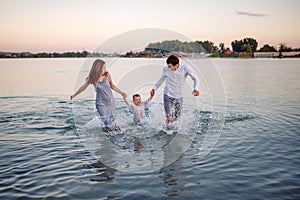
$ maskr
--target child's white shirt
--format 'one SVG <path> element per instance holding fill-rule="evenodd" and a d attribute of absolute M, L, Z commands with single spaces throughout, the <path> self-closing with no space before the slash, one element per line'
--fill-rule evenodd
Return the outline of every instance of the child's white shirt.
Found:
<path fill-rule="evenodd" d="M 142 102 L 140 106 L 135 105 L 132 101 L 130 104 L 131 105 L 129 105 L 132 110 L 133 114 L 133 118 L 134 122 L 138 123 L 139 122 L 143 119 L 145 118 L 145 107 L 149 104 L 150 100 L 149 99 L 147 100 L 143 102 Z"/>

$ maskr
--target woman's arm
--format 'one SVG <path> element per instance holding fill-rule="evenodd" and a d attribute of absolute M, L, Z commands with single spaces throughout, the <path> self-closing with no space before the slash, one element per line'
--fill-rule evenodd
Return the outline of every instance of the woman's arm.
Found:
<path fill-rule="evenodd" d="M 127 94 L 121 91 L 118 87 L 114 85 L 111 77 L 109 73 L 108 72 L 108 76 L 111 89 L 115 91 L 120 94 L 123 98 L 126 98 L 127 96 Z"/>
<path fill-rule="evenodd" d="M 86 79 L 85 83 L 72 95 L 70 97 L 71 100 L 75 98 L 75 96 L 76 96 L 82 92 L 86 90 L 86 89 L 89 85 L 90 84 L 88 79 Z"/>
<path fill-rule="evenodd" d="M 127 99 L 123 97 L 125 103 L 129 106 L 130 104 Z"/>

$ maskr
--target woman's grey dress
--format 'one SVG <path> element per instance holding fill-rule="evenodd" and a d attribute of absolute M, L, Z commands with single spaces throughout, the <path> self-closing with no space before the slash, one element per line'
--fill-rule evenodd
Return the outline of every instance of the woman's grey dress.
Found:
<path fill-rule="evenodd" d="M 105 76 L 105 77 L 102 82 L 98 81 L 95 86 L 96 94 L 96 107 L 101 119 L 104 123 L 106 127 L 111 127 L 114 120 L 113 111 L 113 110 L 115 106 L 114 98 L 111 90 L 108 76 Z"/>

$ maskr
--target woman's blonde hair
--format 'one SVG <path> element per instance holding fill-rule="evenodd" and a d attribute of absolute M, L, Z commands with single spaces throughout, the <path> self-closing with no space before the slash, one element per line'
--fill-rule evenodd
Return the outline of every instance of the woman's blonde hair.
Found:
<path fill-rule="evenodd" d="M 95 60 L 89 73 L 88 80 L 90 84 L 94 84 L 95 85 L 99 79 L 102 73 L 102 70 L 105 63 L 103 60 L 99 59 L 98 59 L 96 60 Z M 104 74 L 107 75 L 107 72 Z"/>

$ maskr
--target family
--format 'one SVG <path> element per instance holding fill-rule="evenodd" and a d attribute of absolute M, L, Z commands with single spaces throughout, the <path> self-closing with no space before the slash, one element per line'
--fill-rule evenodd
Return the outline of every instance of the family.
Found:
<path fill-rule="evenodd" d="M 162 76 L 153 87 L 153 88 L 150 92 L 150 96 L 147 100 L 143 102 L 140 95 L 138 94 L 133 95 L 132 103 L 127 101 L 127 94 L 122 91 L 113 83 L 111 75 L 107 71 L 105 62 L 100 59 L 95 60 L 90 70 L 89 74 L 84 83 L 74 94 L 70 96 L 71 100 L 75 98 L 77 95 L 86 90 L 87 87 L 92 84 L 95 88 L 96 92 L 96 108 L 105 126 L 107 131 L 112 131 L 114 119 L 113 111 L 115 106 L 115 103 L 112 91 L 113 90 L 120 94 L 123 98 L 126 104 L 132 109 L 133 115 L 133 121 L 137 123 L 142 123 L 145 118 L 144 110 L 155 94 L 155 92 L 161 85 L 166 80 L 163 99 L 166 119 L 166 123 L 170 123 L 177 120 L 180 117 L 183 103 L 183 91 L 186 77 L 189 76 L 194 80 L 194 89 L 192 93 L 195 96 L 199 96 L 199 79 L 195 73 L 192 70 L 189 65 L 179 62 L 179 58 L 175 55 L 171 55 L 166 59 L 167 66 L 164 66 Z"/>

